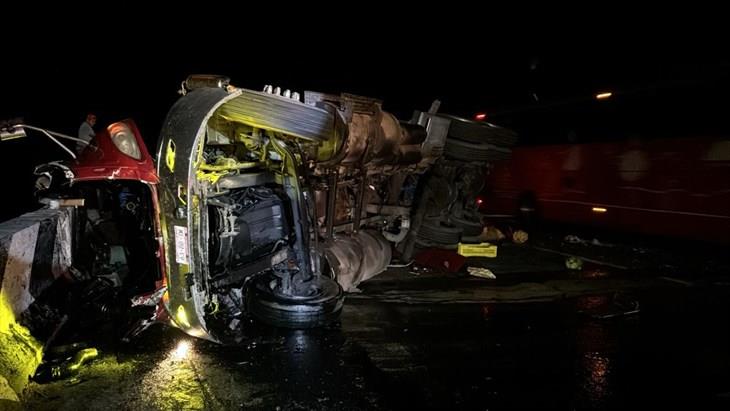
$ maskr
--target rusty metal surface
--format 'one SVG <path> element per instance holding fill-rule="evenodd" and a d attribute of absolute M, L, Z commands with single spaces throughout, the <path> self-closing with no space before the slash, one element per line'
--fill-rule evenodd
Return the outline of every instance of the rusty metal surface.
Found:
<path fill-rule="evenodd" d="M 324 245 L 325 254 L 336 276 L 339 283 L 345 291 L 354 291 L 360 283 L 369 279 L 386 270 L 391 259 L 391 247 L 387 240 L 377 232 L 370 230 L 363 230 L 351 235 L 343 234 L 337 236 L 331 241 Z"/>

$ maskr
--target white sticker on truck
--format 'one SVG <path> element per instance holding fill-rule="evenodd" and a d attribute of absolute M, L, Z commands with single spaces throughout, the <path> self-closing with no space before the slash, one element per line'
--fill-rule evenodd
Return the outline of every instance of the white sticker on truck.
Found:
<path fill-rule="evenodd" d="M 175 238 L 175 259 L 178 264 L 189 264 L 188 247 L 188 232 L 187 227 L 181 226 L 174 226 Z"/>

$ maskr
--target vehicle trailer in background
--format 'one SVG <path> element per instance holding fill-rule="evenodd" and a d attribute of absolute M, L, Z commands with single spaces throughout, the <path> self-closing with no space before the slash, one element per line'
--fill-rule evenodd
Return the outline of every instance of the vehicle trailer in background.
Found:
<path fill-rule="evenodd" d="M 642 234 L 680 237 L 720 243 L 730 243 L 730 140 L 715 138 L 683 138 L 679 139 L 631 140 L 612 143 L 600 143 L 521 147 L 513 149 L 512 160 L 496 164 L 488 177 L 482 210 L 492 214 L 517 214 L 552 221 L 581 224 Z"/>

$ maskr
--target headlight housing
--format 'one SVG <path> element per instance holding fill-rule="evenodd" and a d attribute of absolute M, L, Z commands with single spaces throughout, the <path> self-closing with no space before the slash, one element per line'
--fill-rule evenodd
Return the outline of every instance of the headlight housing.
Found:
<path fill-rule="evenodd" d="M 117 123 L 110 126 L 109 130 L 111 138 L 117 149 L 126 155 L 137 160 L 141 160 L 141 152 L 134 134 L 130 128 L 125 123 Z"/>

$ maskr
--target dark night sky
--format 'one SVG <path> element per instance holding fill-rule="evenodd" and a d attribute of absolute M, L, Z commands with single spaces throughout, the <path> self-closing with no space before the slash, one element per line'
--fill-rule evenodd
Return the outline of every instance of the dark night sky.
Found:
<path fill-rule="evenodd" d="M 442 100 L 442 111 L 464 116 L 486 110 L 490 121 L 514 128 L 520 133 L 522 145 L 575 141 L 582 142 L 638 137 L 650 138 L 701 135 L 729 136 L 727 96 L 730 92 L 730 56 L 725 47 L 714 47 L 712 42 L 655 36 L 639 40 L 585 39 L 578 35 L 549 40 L 538 34 L 509 44 L 473 28 L 446 38 L 434 32 L 405 31 L 406 35 L 373 34 L 361 29 L 355 35 L 336 27 L 317 30 L 311 37 L 286 32 L 268 36 L 245 26 L 203 36 L 189 29 L 185 35 L 167 27 L 146 26 L 134 35 L 71 35 L 60 29 L 48 31 L 43 39 L 32 39 L 19 29 L 1 40 L 7 56 L 0 68 L 0 119 L 22 116 L 27 123 L 74 135 L 87 110 L 99 114 L 99 126 L 130 116 L 136 121 L 150 146 L 154 146 L 164 116 L 176 98 L 180 82 L 190 73 L 215 73 L 228 75 L 236 86 L 257 89 L 268 83 L 295 90 L 342 91 L 384 99 L 384 108 L 406 119 L 414 109 L 427 109 L 434 98 Z M 43 138 L 35 136 L 19 141 L 4 142 L 0 147 L 0 163 L 4 183 L 19 201 L 9 204 L 4 194 L 0 221 L 31 207 L 32 166 L 51 159 L 64 158 L 64 153 Z M 615 98 L 597 103 L 592 97 L 601 90 L 612 90 Z"/>

